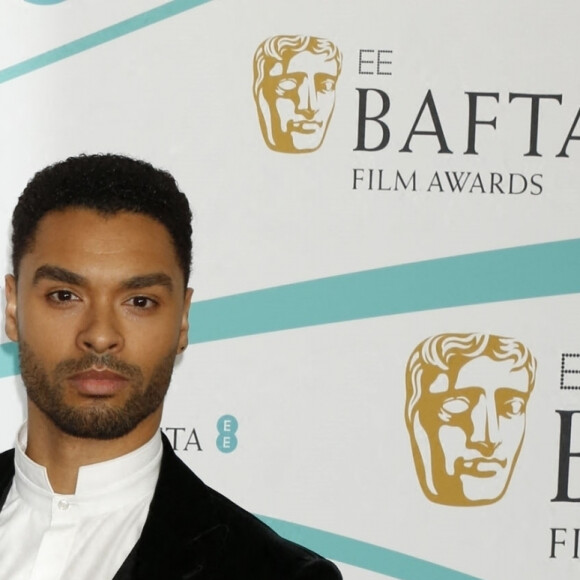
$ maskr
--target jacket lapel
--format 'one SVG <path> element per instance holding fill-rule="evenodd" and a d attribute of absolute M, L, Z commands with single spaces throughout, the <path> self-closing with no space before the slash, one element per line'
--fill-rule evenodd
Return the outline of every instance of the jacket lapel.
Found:
<path fill-rule="evenodd" d="M 228 529 L 215 515 L 212 505 L 212 498 L 206 487 L 175 454 L 168 440 L 163 436 L 164 448 L 159 478 L 141 536 L 135 547 L 113 580 L 142 580 L 156 578 L 187 580 L 219 580 L 218 570 L 223 553 Z"/>
<path fill-rule="evenodd" d="M 5 502 L 11 486 L 15 471 L 14 464 L 14 449 L 9 450 L 0 454 L 0 510 L 1 510 Z"/>

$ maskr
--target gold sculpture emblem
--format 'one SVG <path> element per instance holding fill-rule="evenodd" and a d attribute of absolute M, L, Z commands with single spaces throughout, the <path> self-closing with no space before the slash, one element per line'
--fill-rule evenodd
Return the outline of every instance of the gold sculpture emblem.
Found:
<path fill-rule="evenodd" d="M 263 138 L 270 149 L 287 153 L 303 153 L 317 150 L 323 141 L 334 110 L 336 82 L 341 71 L 341 53 L 331 41 L 311 36 L 274 36 L 264 41 L 257 49 L 254 58 L 254 85 L 253 90 Z"/>
<path fill-rule="evenodd" d="M 526 404 L 534 386 L 536 361 L 527 348 L 515 339 L 486 334 L 439 334 L 420 343 L 410 356 L 406 371 L 406 422 L 411 441 L 416 471 L 423 491 L 430 500 L 444 505 L 465 506 L 489 504 L 497 501 L 503 496 L 509 484 L 524 438 L 526 419 Z"/>

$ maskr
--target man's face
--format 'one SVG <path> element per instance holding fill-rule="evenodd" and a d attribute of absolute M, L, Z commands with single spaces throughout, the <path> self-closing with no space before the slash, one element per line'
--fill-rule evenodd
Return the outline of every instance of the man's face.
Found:
<path fill-rule="evenodd" d="M 7 312 L 6 329 L 9 337 L 20 342 L 21 371 L 29 399 L 29 413 L 47 418 L 62 431 L 74 436 L 101 439 L 117 438 L 146 427 L 156 428 L 161 416 L 162 402 L 170 381 L 175 355 L 187 342 L 187 317 L 191 291 L 184 292 L 184 281 L 170 236 L 163 225 L 148 217 L 124 212 L 111 216 L 104 216 L 84 208 L 48 213 L 39 223 L 32 247 L 22 258 L 17 283 L 12 276 L 7 277 Z"/>
<path fill-rule="evenodd" d="M 275 63 L 267 73 L 262 88 L 267 107 L 261 107 L 261 114 L 271 131 L 270 146 L 277 151 L 290 152 L 306 152 L 316 150 L 322 143 L 333 111 L 335 100 L 335 88 L 338 71 L 336 60 L 328 60 L 325 55 L 305 51 L 294 55 L 288 61 Z"/>
<path fill-rule="evenodd" d="M 512 361 L 495 361 L 484 355 L 466 363 L 459 371 L 455 385 L 449 385 L 447 375 L 441 373 L 423 394 L 418 409 L 418 419 L 425 430 L 430 443 L 432 480 L 436 493 L 435 501 L 451 505 L 469 505 L 490 503 L 499 499 L 507 488 L 523 439 L 525 428 L 525 410 L 529 392 L 529 379 L 526 369 L 513 370 Z"/>

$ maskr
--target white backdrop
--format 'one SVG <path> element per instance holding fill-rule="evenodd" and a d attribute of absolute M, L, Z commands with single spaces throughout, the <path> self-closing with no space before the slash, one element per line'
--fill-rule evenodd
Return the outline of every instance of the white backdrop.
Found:
<path fill-rule="evenodd" d="M 559 471 L 560 411 L 580 410 L 579 390 L 561 388 L 562 355 L 580 353 L 578 324 L 580 127 L 574 124 L 580 105 L 580 83 L 574 67 L 580 47 L 577 30 L 580 7 L 574 0 L 553 3 L 510 0 L 467 3 L 456 0 L 333 0 L 69 0 L 37 2 L 6 0 L 0 6 L 0 239 L 6 240 L 2 261 L 8 272 L 10 214 L 20 192 L 35 170 L 74 153 L 111 151 L 143 158 L 172 172 L 194 207 L 195 221 L 191 346 L 178 363 L 162 423 L 182 458 L 206 481 L 287 535 L 337 561 L 346 579 L 525 580 L 567 579 L 578 575 L 577 502 L 555 501 Z M 485 506 L 435 504 L 423 494 L 415 468 L 405 420 L 405 368 L 411 352 L 425 338 L 442 333 L 472 332 L 514 337 L 530 348 L 538 363 L 535 389 L 529 398 L 524 442 L 504 497 Z M 334 112 L 319 150 L 294 154 L 270 150 L 262 137 L 252 90 L 254 51 L 269 36 L 302 34 L 331 40 L 342 53 L 342 71 L 336 84 Z M 13 347 L 4 345 L 0 354 L 0 444 L 8 448 L 23 417 L 23 395 L 15 368 Z M 390 142 L 379 151 L 357 151 L 360 89 L 368 89 L 368 118 L 381 112 L 380 90 L 389 97 L 390 109 L 381 120 L 390 128 Z M 236 449 L 224 449 L 217 422 L 226 414 L 237 419 Z M 568 499 L 580 497 L 580 460 L 569 457 Z M 474 155 L 468 153 L 470 93 L 488 93 L 477 100 Z M 377 121 L 365 121 L 367 149 L 377 145 L 383 134 Z M 580 452 L 580 418 L 572 416 L 571 453 Z M 574 373 L 566 373 L 564 385 L 574 385 Z M 564 368 L 574 370 L 574 357 L 567 357 Z M 377 53 L 390 63 L 376 67 Z M 430 94 L 432 109 L 422 107 Z M 410 152 L 401 151 L 410 136 Z M 454 191 L 456 177 L 465 185 Z"/>

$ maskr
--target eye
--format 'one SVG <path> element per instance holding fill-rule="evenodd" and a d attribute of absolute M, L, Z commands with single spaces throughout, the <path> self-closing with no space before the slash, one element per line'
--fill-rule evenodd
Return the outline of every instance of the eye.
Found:
<path fill-rule="evenodd" d="M 462 413 L 468 410 L 470 406 L 469 401 L 462 397 L 445 400 L 442 405 L 442 409 L 448 413 L 453 415 Z"/>
<path fill-rule="evenodd" d="M 325 93 L 333 91 L 335 88 L 335 81 L 331 79 L 325 79 L 318 84 L 318 88 L 319 92 L 321 92 Z"/>
<path fill-rule="evenodd" d="M 471 404 L 468 398 L 464 397 L 454 397 L 446 399 L 441 405 L 438 415 L 443 422 L 452 422 L 454 418 L 469 410 L 471 408 Z"/>
<path fill-rule="evenodd" d="M 290 78 L 286 78 L 281 80 L 277 83 L 277 94 L 282 95 L 288 92 L 294 91 L 297 87 L 297 80 Z"/>
<path fill-rule="evenodd" d="M 521 415 L 525 409 L 525 403 L 523 399 L 519 398 L 512 398 L 504 403 L 502 411 L 502 414 L 510 418 Z"/>
<path fill-rule="evenodd" d="M 146 296 L 136 296 L 129 298 L 125 303 L 132 307 L 140 310 L 151 309 L 157 306 L 158 302 Z"/>
<path fill-rule="evenodd" d="M 68 290 L 59 290 L 51 292 L 47 295 L 47 299 L 52 302 L 56 304 L 64 304 L 80 300 L 80 298 L 72 292 Z"/>

